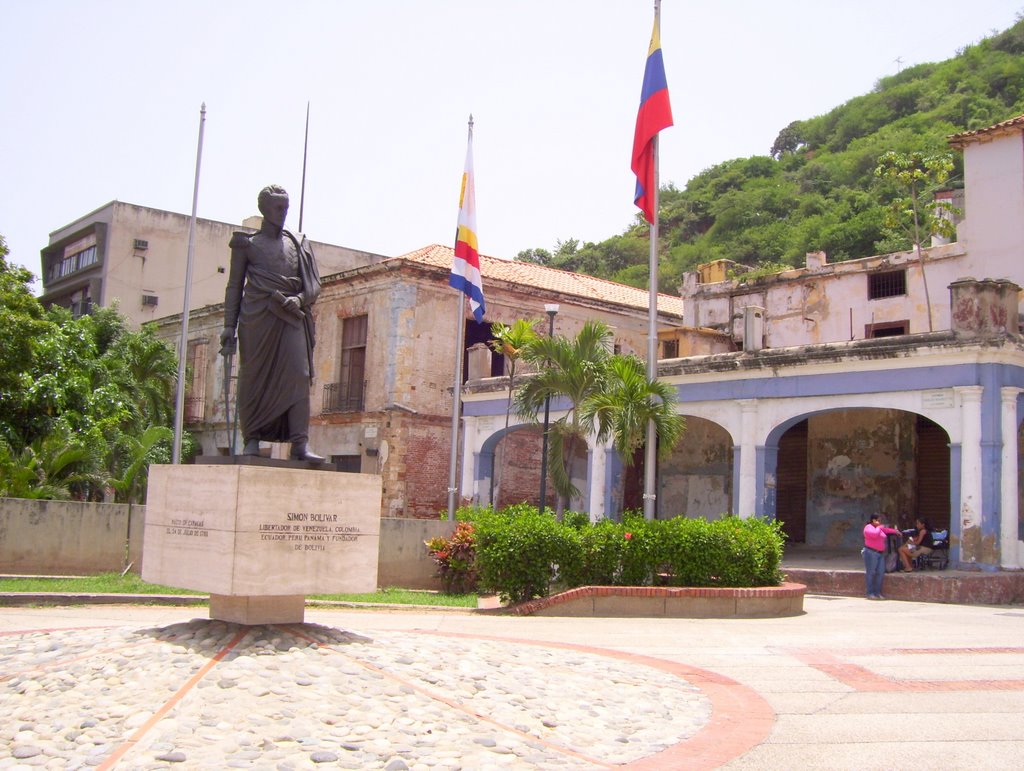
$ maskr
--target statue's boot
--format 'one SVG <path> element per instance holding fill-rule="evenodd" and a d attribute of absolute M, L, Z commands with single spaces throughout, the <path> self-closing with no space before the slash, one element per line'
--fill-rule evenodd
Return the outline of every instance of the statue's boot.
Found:
<path fill-rule="evenodd" d="M 315 454 L 310 451 L 306 442 L 296 442 L 291 445 L 290 459 L 295 460 L 300 460 L 315 463 L 320 463 L 324 462 L 325 458 Z"/>
<path fill-rule="evenodd" d="M 260 453 L 260 443 L 258 439 L 248 439 L 245 444 L 241 454 L 247 456 L 258 456 Z"/>

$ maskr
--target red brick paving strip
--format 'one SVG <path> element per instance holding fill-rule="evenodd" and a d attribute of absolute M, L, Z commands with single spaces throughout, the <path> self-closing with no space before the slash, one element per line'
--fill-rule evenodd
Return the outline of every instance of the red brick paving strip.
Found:
<path fill-rule="evenodd" d="M 1017 679 L 999 680 L 908 680 L 886 677 L 857 664 L 843 660 L 842 656 L 878 654 L 879 649 L 847 649 L 829 653 L 816 650 L 794 650 L 788 651 L 799 660 L 817 670 L 860 692 L 954 692 L 979 690 L 1002 691 L 1013 691 L 1024 690 L 1024 680 Z M 918 649 L 893 649 L 886 652 L 894 654 L 984 654 L 995 653 L 1024 654 L 1024 648 L 964 648 Z"/>

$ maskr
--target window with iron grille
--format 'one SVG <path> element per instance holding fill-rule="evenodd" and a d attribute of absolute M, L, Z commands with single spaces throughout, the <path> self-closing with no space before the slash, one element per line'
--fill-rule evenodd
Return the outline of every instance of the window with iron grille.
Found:
<path fill-rule="evenodd" d="M 662 358 L 667 359 L 679 358 L 679 341 L 677 340 L 662 340 Z"/>
<path fill-rule="evenodd" d="M 906 295 L 906 270 L 898 270 L 868 274 L 868 299 L 873 300 Z"/>
<path fill-rule="evenodd" d="M 365 370 L 368 316 L 363 315 L 342 319 L 342 324 L 340 366 L 338 382 L 325 385 L 323 411 L 328 412 L 357 412 L 362 410 L 365 386 Z"/>

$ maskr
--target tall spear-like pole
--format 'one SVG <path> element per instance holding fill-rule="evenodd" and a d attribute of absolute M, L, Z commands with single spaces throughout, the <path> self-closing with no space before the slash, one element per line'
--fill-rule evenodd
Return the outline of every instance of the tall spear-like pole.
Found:
<path fill-rule="evenodd" d="M 455 358 L 453 378 L 453 403 L 451 421 L 451 438 L 449 474 L 449 481 L 447 490 L 448 520 L 455 522 L 459 488 L 457 478 L 459 448 L 458 444 L 461 409 L 461 399 L 465 330 L 465 293 L 458 291 L 459 298 L 457 306 L 455 352 Z M 473 117 L 470 113 L 468 124 L 468 146 L 472 148 L 473 128 Z M 469 181 L 464 175 L 463 184 L 468 185 Z M 463 193 L 468 195 L 468 191 L 464 187 Z M 460 207 L 464 202 L 460 199 Z"/>
<path fill-rule="evenodd" d="M 201 106 L 192 209 L 189 231 L 180 340 L 176 392 L 175 422 L 172 452 L 172 464 L 180 464 L 183 423 L 184 400 L 188 331 L 194 252 L 196 218 L 206 109 L 204 101 Z"/>
<path fill-rule="evenodd" d="M 298 226 L 298 232 L 303 233 L 304 196 L 306 183 L 307 158 L 308 146 L 309 120 L 310 103 L 307 100 L 307 109 L 305 127 L 304 150 L 303 155 L 302 178 L 300 196 L 300 206 Z"/>

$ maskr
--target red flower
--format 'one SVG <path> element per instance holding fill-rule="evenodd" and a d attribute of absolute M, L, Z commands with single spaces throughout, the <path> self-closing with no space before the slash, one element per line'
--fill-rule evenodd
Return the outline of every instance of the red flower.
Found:
<path fill-rule="evenodd" d="M 633 536 L 634 535 L 630 532 L 626 532 L 623 537 L 627 540 L 631 540 Z"/>

